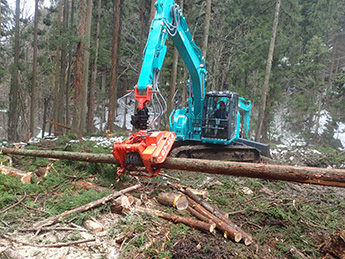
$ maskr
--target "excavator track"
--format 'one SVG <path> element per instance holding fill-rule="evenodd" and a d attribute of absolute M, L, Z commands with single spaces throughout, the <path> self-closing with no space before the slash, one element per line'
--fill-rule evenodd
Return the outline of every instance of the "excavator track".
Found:
<path fill-rule="evenodd" d="M 256 148 L 248 146 L 238 146 L 234 145 L 230 146 L 221 146 L 198 144 L 191 145 L 186 145 L 174 147 L 173 148 L 169 155 L 171 157 L 179 157 L 199 159 L 219 160 L 223 161 L 227 161 L 248 162 L 257 163 L 261 161 L 260 152 Z"/>

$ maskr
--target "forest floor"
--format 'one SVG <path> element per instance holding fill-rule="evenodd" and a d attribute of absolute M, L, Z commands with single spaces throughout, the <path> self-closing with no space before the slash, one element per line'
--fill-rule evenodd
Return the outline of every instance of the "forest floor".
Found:
<path fill-rule="evenodd" d="M 0 174 L 0 258 L 180 258 L 329 258 L 345 258 L 345 190 L 341 188 L 254 179 L 191 172 L 168 170 L 162 172 L 179 179 L 177 183 L 208 192 L 208 202 L 231 214 L 230 219 L 245 231 L 253 236 L 253 244 L 248 246 L 225 239 L 221 233 L 211 234 L 197 230 L 182 224 L 174 224 L 161 218 L 137 211 L 134 206 L 121 214 L 111 213 L 111 201 L 93 209 L 67 217 L 56 224 L 37 231 L 33 228 L 33 224 L 49 217 L 98 199 L 118 190 L 140 183 L 144 186 L 131 193 L 143 207 L 151 208 L 192 218 L 186 211 L 176 211 L 157 202 L 156 197 L 160 192 L 173 191 L 166 183 L 175 180 L 162 176 L 150 179 L 125 176 L 116 176 L 116 167 L 112 165 L 98 164 L 29 157 L 8 157 L 0 154 L 0 163 L 33 173 L 31 184 L 22 184 L 18 178 Z M 344 168 L 345 154 L 340 151 L 319 151 L 302 148 L 290 149 L 278 146 L 273 150 L 272 154 L 277 163 L 285 164 Z M 48 149 L 100 153 L 110 152 L 109 147 L 104 148 L 91 141 L 72 141 L 70 136 L 53 141 L 43 140 L 39 143 L 24 146 L 28 149 Z M 81 189 L 74 184 L 80 180 L 91 182 L 107 188 L 100 192 Z M 91 230 L 85 226 L 85 222 L 90 219 L 97 223 L 100 228 Z"/>

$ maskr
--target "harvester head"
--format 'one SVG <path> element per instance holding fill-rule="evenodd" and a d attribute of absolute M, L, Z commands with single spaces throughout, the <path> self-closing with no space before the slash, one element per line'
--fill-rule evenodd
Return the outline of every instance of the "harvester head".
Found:
<path fill-rule="evenodd" d="M 115 159 L 119 162 L 120 166 L 118 168 L 117 174 L 123 174 L 135 176 L 154 177 L 158 175 L 160 170 L 157 166 L 165 161 L 174 143 L 176 136 L 174 132 L 162 131 L 153 131 L 141 130 L 135 133 L 134 133 L 127 139 L 121 142 L 115 142 L 114 144 L 112 153 Z M 133 171 L 139 172 L 141 173 L 130 173 Z"/>

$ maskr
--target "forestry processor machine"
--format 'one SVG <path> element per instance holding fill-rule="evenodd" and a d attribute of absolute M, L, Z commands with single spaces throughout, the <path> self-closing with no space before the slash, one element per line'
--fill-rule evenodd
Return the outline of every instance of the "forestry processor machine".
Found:
<path fill-rule="evenodd" d="M 186 21 L 179 6 L 172 0 L 158 0 L 155 5 L 157 11 L 150 28 L 150 32 L 144 52 L 142 66 L 137 84 L 132 91 L 123 97 L 134 94 L 137 105 L 136 113 L 132 116 L 131 123 L 138 131 L 122 142 L 115 142 L 112 152 L 115 158 L 120 164 L 117 174 L 126 174 L 153 177 L 159 174 L 159 164 L 163 163 L 168 156 L 194 158 L 202 158 L 232 161 L 255 162 L 260 161 L 260 153 L 269 157 L 269 145 L 248 140 L 248 135 L 251 111 L 251 102 L 246 100 L 235 92 L 225 91 L 213 91 L 205 93 L 205 81 L 207 73 L 205 61 L 198 46 L 194 42 Z M 158 79 L 167 50 L 166 40 L 170 37 L 184 62 L 190 75 L 187 85 L 188 101 L 188 107 L 174 110 L 169 117 L 169 131 L 148 130 L 156 125 L 159 118 L 166 109 L 166 103 L 158 87 Z M 128 173 L 131 171 L 140 171 L 140 174 Z M 153 119 L 149 120 L 152 115 Z"/>

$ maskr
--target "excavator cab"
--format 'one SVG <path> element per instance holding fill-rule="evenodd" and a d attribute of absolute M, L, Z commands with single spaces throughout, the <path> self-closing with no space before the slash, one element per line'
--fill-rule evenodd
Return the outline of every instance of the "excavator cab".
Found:
<path fill-rule="evenodd" d="M 214 139 L 220 141 L 227 141 L 235 137 L 237 133 L 237 123 L 238 105 L 239 95 L 236 93 L 227 91 L 221 92 L 211 91 L 213 92 L 208 92 L 205 96 L 203 111 L 202 132 L 202 139 Z"/>

